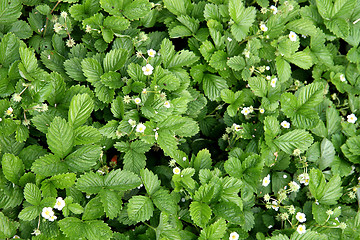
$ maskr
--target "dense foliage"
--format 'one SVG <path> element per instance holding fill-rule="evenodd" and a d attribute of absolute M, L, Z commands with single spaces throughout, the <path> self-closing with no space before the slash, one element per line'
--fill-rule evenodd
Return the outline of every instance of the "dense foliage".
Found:
<path fill-rule="evenodd" d="M 360 235 L 360 165 L 360 139 L 357 118 L 360 114 L 360 0 L 243 1 L 237 0 L 86 0 L 0 0 L 0 161 L 0 239 L 157 239 L 161 240 L 220 239 L 298 240 L 317 239 L 358 239 Z"/>

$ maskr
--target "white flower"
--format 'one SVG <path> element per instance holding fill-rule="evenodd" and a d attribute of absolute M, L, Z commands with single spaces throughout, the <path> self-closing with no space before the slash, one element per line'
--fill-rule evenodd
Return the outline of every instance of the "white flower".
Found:
<path fill-rule="evenodd" d="M 48 219 L 48 220 L 52 222 L 58 218 L 54 215 L 52 216 Z"/>
<path fill-rule="evenodd" d="M 265 188 L 266 187 L 270 184 L 270 174 L 269 174 L 263 179 L 262 184 Z"/>
<path fill-rule="evenodd" d="M 63 197 L 58 197 L 56 200 L 56 202 L 54 208 L 60 210 L 62 210 L 65 205 L 65 201 L 61 198 Z"/>
<path fill-rule="evenodd" d="M 236 232 L 232 232 L 229 237 L 229 240 L 238 240 L 239 238 L 239 234 Z"/>
<path fill-rule="evenodd" d="M 304 213 L 298 212 L 297 211 L 296 218 L 297 220 L 302 223 L 306 221 L 306 215 Z"/>
<path fill-rule="evenodd" d="M 176 174 L 180 174 L 181 171 L 179 167 L 175 167 L 174 169 L 173 167 L 173 173 Z"/>
<path fill-rule="evenodd" d="M 259 111 L 262 115 L 265 111 L 263 108 L 260 108 Z"/>
<path fill-rule="evenodd" d="M 282 127 L 285 128 L 290 128 L 290 123 L 286 121 L 282 121 L 281 124 Z"/>
<path fill-rule="evenodd" d="M 271 79 L 271 76 L 267 75 L 269 76 L 266 76 L 266 79 L 269 80 Z"/>
<path fill-rule="evenodd" d="M 306 226 L 304 225 L 298 225 L 297 230 L 298 233 L 301 234 L 306 233 Z"/>
<path fill-rule="evenodd" d="M 350 123 L 355 123 L 357 120 L 357 118 L 353 113 L 347 116 L 347 121 Z"/>
<path fill-rule="evenodd" d="M 279 207 L 278 208 L 278 204 L 276 200 L 272 201 L 272 206 L 271 207 L 276 211 L 278 211 Z"/>
<path fill-rule="evenodd" d="M 129 119 L 128 122 L 132 127 L 133 129 L 136 125 L 136 121 L 131 119 Z"/>
<path fill-rule="evenodd" d="M 143 71 L 145 75 L 151 75 L 153 71 L 154 68 L 149 64 L 145 64 L 147 65 L 142 67 L 142 71 Z"/>
<path fill-rule="evenodd" d="M 158 132 L 155 132 L 155 140 L 159 139 L 158 138 Z"/>
<path fill-rule="evenodd" d="M 340 77 L 341 82 L 345 82 L 346 80 L 345 76 L 343 75 L 345 74 L 341 74 Z"/>
<path fill-rule="evenodd" d="M 134 100 L 135 104 L 139 105 L 141 103 L 141 99 L 139 98 L 135 98 Z"/>
<path fill-rule="evenodd" d="M 13 101 L 18 102 L 20 102 L 22 99 L 22 97 L 20 96 L 21 95 L 16 93 L 12 95 L 14 96 L 12 97 Z"/>
<path fill-rule="evenodd" d="M 242 54 L 247 58 L 250 58 L 250 51 L 246 50 L 244 50 Z"/>
<path fill-rule="evenodd" d="M 41 231 L 38 229 L 34 229 L 33 233 L 30 234 L 37 236 L 41 234 Z"/>
<path fill-rule="evenodd" d="M 17 235 L 15 235 L 14 234 L 13 239 L 19 239 L 21 238 Z"/>
<path fill-rule="evenodd" d="M 240 125 L 234 123 L 233 126 L 234 130 L 236 131 L 240 131 L 241 129 Z"/>
<path fill-rule="evenodd" d="M 152 49 L 148 49 L 150 50 L 147 50 L 148 55 L 153 58 L 154 56 L 155 58 L 156 52 L 156 51 Z"/>
<path fill-rule="evenodd" d="M 183 157 L 182 160 L 185 161 L 188 159 L 185 157 Z"/>
<path fill-rule="evenodd" d="M 276 7 L 273 5 L 271 5 L 270 8 L 274 15 L 277 14 L 277 10 L 278 11 Z"/>
<path fill-rule="evenodd" d="M 306 187 L 309 183 L 309 174 L 307 173 L 303 173 L 299 175 L 298 178 L 298 179 L 300 183 L 305 185 Z"/>
<path fill-rule="evenodd" d="M 164 105 L 166 108 L 170 108 L 170 106 L 171 106 L 169 101 L 165 101 Z"/>
<path fill-rule="evenodd" d="M 241 112 L 242 114 L 246 116 L 247 115 L 250 113 L 250 108 L 248 107 L 244 107 Z"/>
<path fill-rule="evenodd" d="M 230 43 L 232 40 L 229 36 L 227 39 Z"/>
<path fill-rule="evenodd" d="M 270 229 L 274 226 L 272 225 L 270 225 L 269 224 L 268 229 Z"/>
<path fill-rule="evenodd" d="M 60 15 L 62 16 L 60 17 L 67 18 L 68 15 L 67 12 L 63 11 L 63 13 L 62 11 Z"/>
<path fill-rule="evenodd" d="M 62 29 L 62 25 L 59 23 L 55 23 L 53 28 L 56 33 L 59 33 Z"/>
<path fill-rule="evenodd" d="M 184 202 L 187 200 L 185 198 L 181 198 L 181 201 Z"/>
<path fill-rule="evenodd" d="M 272 79 L 270 83 L 271 87 L 275 87 L 276 85 L 276 83 L 278 79 L 276 77 Z"/>
<path fill-rule="evenodd" d="M 261 24 L 260 27 L 261 31 L 266 32 L 268 29 L 265 24 Z"/>
<path fill-rule="evenodd" d="M 146 127 L 144 124 L 140 123 L 139 123 L 136 128 L 136 132 L 143 133 L 145 131 Z"/>
<path fill-rule="evenodd" d="M 147 89 L 145 87 L 142 91 L 143 94 L 146 94 L 147 93 Z"/>
<path fill-rule="evenodd" d="M 296 41 L 297 40 L 297 36 L 295 32 L 291 31 L 289 35 L 289 39 L 292 41 Z"/>
<path fill-rule="evenodd" d="M 266 70 L 270 70 L 270 66 L 266 66 L 265 68 Z"/>
<path fill-rule="evenodd" d="M 285 179 L 288 177 L 285 173 L 283 176 L 284 180 Z"/>
<path fill-rule="evenodd" d="M 66 41 L 66 45 L 69 47 L 71 47 L 75 46 L 76 43 L 75 42 L 73 39 L 74 38 L 71 38 Z"/>
<path fill-rule="evenodd" d="M 44 217 L 46 219 L 50 219 L 50 217 L 54 215 L 54 213 L 51 207 L 44 207 L 41 214 L 43 218 Z"/>
<path fill-rule="evenodd" d="M 289 186 L 291 191 L 294 192 L 298 192 L 300 188 L 300 185 L 293 181 L 292 181 L 288 184 Z"/>
<path fill-rule="evenodd" d="M 90 25 L 86 25 L 85 30 L 86 33 L 90 33 L 92 30 L 92 29 Z"/>
<path fill-rule="evenodd" d="M 11 115 L 13 113 L 13 109 L 14 108 L 10 107 L 6 110 L 5 114 L 6 112 L 6 115 Z"/>

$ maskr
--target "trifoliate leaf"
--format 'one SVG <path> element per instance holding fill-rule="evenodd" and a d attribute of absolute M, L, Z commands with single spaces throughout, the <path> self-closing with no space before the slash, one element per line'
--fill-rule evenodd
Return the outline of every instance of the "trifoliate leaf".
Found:
<path fill-rule="evenodd" d="M 129 200 L 127 212 L 130 219 L 137 222 L 144 221 L 142 222 L 149 220 L 153 215 L 154 208 L 153 205 L 152 201 L 147 197 L 138 195 L 139 196 L 134 196 Z"/>

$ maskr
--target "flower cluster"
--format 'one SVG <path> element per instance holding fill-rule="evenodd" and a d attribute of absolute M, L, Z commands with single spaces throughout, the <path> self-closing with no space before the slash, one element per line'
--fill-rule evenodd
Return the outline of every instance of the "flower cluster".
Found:
<path fill-rule="evenodd" d="M 44 207 L 42 210 L 41 216 L 46 219 L 50 221 L 53 221 L 57 219 L 57 218 L 54 213 L 53 209 L 50 207 Z M 55 206 L 53 208 L 61 211 L 65 205 L 65 201 L 60 197 L 59 196 L 56 200 Z"/>

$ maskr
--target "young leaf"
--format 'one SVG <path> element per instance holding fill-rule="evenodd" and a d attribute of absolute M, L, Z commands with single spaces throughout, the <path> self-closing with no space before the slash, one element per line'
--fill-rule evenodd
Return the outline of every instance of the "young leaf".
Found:
<path fill-rule="evenodd" d="M 273 141 L 275 145 L 285 152 L 289 154 L 292 154 L 295 149 L 300 149 L 301 151 L 305 151 L 310 147 L 313 142 L 313 138 L 310 133 L 302 129 L 298 129 L 286 133 L 286 134 L 280 136 Z"/>
<path fill-rule="evenodd" d="M 152 202 L 148 197 L 144 196 L 134 196 L 129 200 L 127 212 L 130 219 L 137 222 L 144 221 L 142 222 L 149 220 L 153 215 L 154 208 Z"/>
<path fill-rule="evenodd" d="M 141 177 L 147 192 L 151 197 L 157 190 L 159 190 L 161 182 L 160 181 L 157 176 L 154 173 L 147 169 L 143 169 L 140 171 L 140 175 Z"/>
<path fill-rule="evenodd" d="M 67 123 L 66 120 L 59 117 L 55 117 L 53 121 L 52 121 L 48 130 L 48 133 L 46 134 L 47 138 L 47 142 L 49 146 L 49 149 L 55 154 L 61 158 L 64 158 L 72 150 L 74 139 L 72 126 Z"/>
<path fill-rule="evenodd" d="M 39 206 L 41 201 L 41 193 L 40 189 L 34 184 L 32 183 L 28 183 L 25 185 L 24 192 L 24 196 L 26 200 L 26 201 L 35 206 Z"/>
<path fill-rule="evenodd" d="M 94 105 L 93 101 L 89 95 L 85 93 L 86 94 L 79 94 L 73 97 L 71 101 L 69 109 L 68 118 L 69 123 L 73 126 L 73 130 L 80 126 L 84 124 L 90 116 L 92 111 L 93 111 Z"/>
<path fill-rule="evenodd" d="M 2 170 L 6 179 L 7 179 L 13 183 L 18 184 L 20 177 L 24 174 L 25 170 L 25 167 L 23 163 L 20 158 L 12 154 L 7 153 L 3 155 L 1 165 L 2 163 Z"/>
<path fill-rule="evenodd" d="M 212 210 L 211 209 L 207 204 L 198 202 L 197 201 L 193 201 L 190 205 L 190 215 L 195 224 L 203 228 L 206 226 L 209 221 L 212 214 Z"/>
<path fill-rule="evenodd" d="M 201 234 L 200 235 L 199 240 L 216 239 L 222 239 L 227 229 L 226 225 L 226 221 L 224 219 L 220 218 L 214 223 L 201 230 Z"/>

